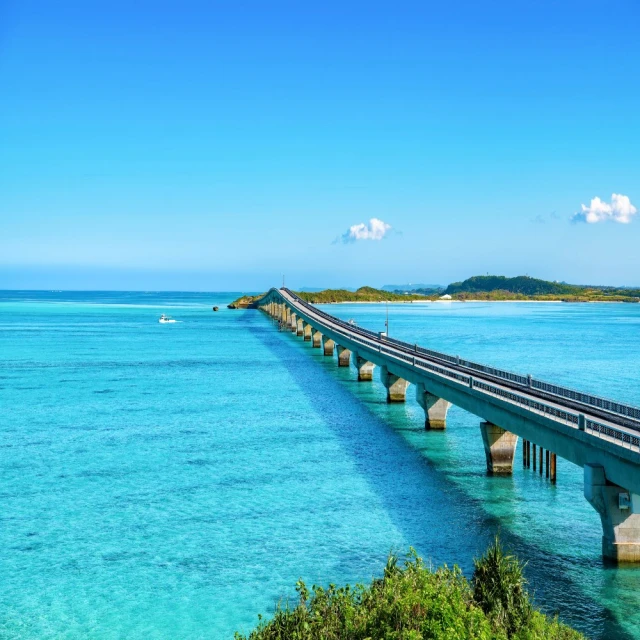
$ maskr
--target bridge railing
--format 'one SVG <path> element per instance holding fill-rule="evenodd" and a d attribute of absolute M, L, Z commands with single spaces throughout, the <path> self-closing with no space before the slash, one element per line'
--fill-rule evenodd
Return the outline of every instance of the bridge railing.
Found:
<path fill-rule="evenodd" d="M 591 394 L 587 394 L 567 388 L 562 387 L 554 384 L 532 379 L 531 386 L 540 390 L 596 407 L 600 408 L 613 413 L 637 419 L 640 419 L 640 408 L 620 403 L 597 396 Z"/>
<path fill-rule="evenodd" d="M 578 425 L 579 419 L 578 415 L 533 399 L 499 387 L 494 386 L 479 380 L 473 379 L 471 387 L 485 391 L 493 395 L 498 396 L 538 412 L 560 420 L 568 424 Z"/>
<path fill-rule="evenodd" d="M 400 340 L 386 336 L 385 341 L 452 364 L 470 369 L 526 387 L 539 390 L 545 393 L 572 400 L 618 415 L 634 419 L 640 421 L 640 408 L 594 395 L 585 393 L 559 385 L 539 380 L 532 377 L 485 365 L 440 352 L 428 349 Z M 375 332 L 351 325 L 321 310 L 305 301 L 290 290 L 284 289 L 299 303 L 328 319 L 333 323 L 348 327 L 350 331 L 379 339 L 379 335 Z"/>
<path fill-rule="evenodd" d="M 603 424 L 587 418 L 585 427 L 585 431 L 589 432 L 600 437 L 604 436 L 620 442 L 622 446 L 626 446 L 631 449 L 635 448 L 640 452 L 640 437 L 630 433 L 622 431 L 608 425 Z"/>

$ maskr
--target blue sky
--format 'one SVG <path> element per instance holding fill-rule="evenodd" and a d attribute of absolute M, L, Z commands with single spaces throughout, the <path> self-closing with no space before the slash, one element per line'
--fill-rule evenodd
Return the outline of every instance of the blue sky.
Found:
<path fill-rule="evenodd" d="M 579 283 L 640 284 L 640 214 L 617 215 L 615 209 L 591 208 L 593 223 L 570 220 L 596 197 L 609 204 L 614 193 L 628 197 L 630 206 L 640 208 L 640 5 L 636 0 L 479 2 L 190 2 L 36 2 L 0 2 L 0 288 L 74 288 L 256 290 L 278 283 L 285 272 L 290 286 L 353 286 L 411 282 L 446 283 L 478 274 L 530 275 Z M 382 239 L 365 238 L 372 217 L 390 226 Z M 343 235 L 358 223 L 367 227 L 358 240 L 343 242 Z"/>

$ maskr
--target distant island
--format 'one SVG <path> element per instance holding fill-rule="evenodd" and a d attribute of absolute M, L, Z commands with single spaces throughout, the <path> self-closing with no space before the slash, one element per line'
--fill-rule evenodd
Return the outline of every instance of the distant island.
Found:
<path fill-rule="evenodd" d="M 576 302 L 640 302 L 640 288 L 632 288 L 586 285 L 575 285 L 538 279 L 527 276 L 508 277 L 486 275 L 488 276 L 475 276 L 461 282 L 452 283 L 446 288 L 421 288 L 389 291 L 366 286 L 353 291 L 344 289 L 329 289 L 318 291 L 302 291 L 296 293 L 305 301 L 316 304 L 323 304 L 347 302 L 404 302 L 441 300 L 445 295 L 447 299 L 458 301 L 482 300 L 487 301 L 519 301 L 517 300 Z M 264 294 L 254 296 L 243 296 L 230 304 L 228 308 L 251 308 Z"/>
<path fill-rule="evenodd" d="M 556 300 L 570 302 L 614 301 L 625 302 L 640 302 L 640 288 L 625 288 L 605 286 L 575 285 L 538 279 L 527 276 L 519 276 L 511 278 L 486 275 L 488 276 L 474 276 L 462 282 L 456 282 L 449 285 L 443 293 L 457 300 L 477 299 L 486 300 Z"/>
<path fill-rule="evenodd" d="M 383 291 L 395 292 L 414 291 L 421 291 L 423 290 L 435 292 L 446 289 L 443 285 L 431 284 L 409 284 L 401 285 L 384 285 L 382 288 Z"/>

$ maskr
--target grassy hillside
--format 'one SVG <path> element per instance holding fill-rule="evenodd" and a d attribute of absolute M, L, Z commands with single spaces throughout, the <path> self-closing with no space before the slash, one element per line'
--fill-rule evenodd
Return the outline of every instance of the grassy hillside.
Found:
<path fill-rule="evenodd" d="M 341 289 L 334 290 L 330 289 L 318 292 L 296 292 L 301 298 L 308 302 L 316 304 L 325 303 L 348 302 L 374 302 L 389 301 L 404 302 L 414 300 L 424 300 L 424 296 L 418 294 L 406 295 L 385 291 L 366 286 L 353 291 Z"/>
<path fill-rule="evenodd" d="M 576 295 L 582 293 L 582 288 L 574 285 L 547 281 L 526 276 L 520 276 L 509 278 L 502 276 L 474 276 L 462 282 L 456 282 L 449 285 L 446 290 L 447 294 L 451 295 L 462 293 L 502 291 L 529 296 L 542 295 Z"/>

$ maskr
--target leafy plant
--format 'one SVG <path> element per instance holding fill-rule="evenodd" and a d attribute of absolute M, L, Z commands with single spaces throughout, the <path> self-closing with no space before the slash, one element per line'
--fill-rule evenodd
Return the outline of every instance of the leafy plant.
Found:
<path fill-rule="evenodd" d="M 531 621 L 533 610 L 526 587 L 527 583 L 524 573 L 525 565 L 512 555 L 506 554 L 497 535 L 493 542 L 482 557 L 474 560 L 474 572 L 471 580 L 474 600 L 489 618 L 496 628 L 505 630 L 510 639 Z"/>
<path fill-rule="evenodd" d="M 294 607 L 288 602 L 279 602 L 272 618 L 267 621 L 260 618 L 257 628 L 247 636 L 236 634 L 236 640 L 506 640 L 579 640 L 583 637 L 575 631 L 535 610 L 529 602 L 521 565 L 515 558 L 504 554 L 498 540 L 477 562 L 472 586 L 464 577 L 458 567 L 433 569 L 425 566 L 412 548 L 403 563 L 395 554 L 389 556 L 381 578 L 374 579 L 369 585 L 313 587 L 309 590 L 302 580 L 297 583 L 298 602 Z M 513 605 L 518 613 L 509 612 Z"/>

